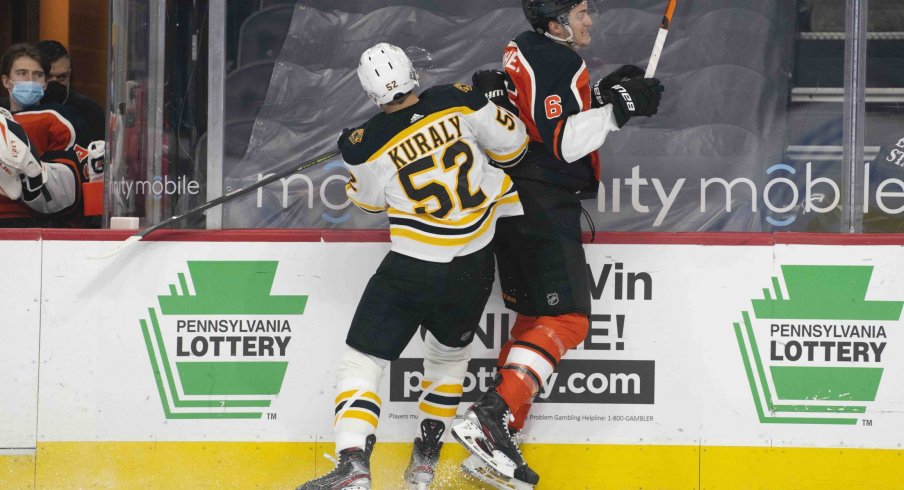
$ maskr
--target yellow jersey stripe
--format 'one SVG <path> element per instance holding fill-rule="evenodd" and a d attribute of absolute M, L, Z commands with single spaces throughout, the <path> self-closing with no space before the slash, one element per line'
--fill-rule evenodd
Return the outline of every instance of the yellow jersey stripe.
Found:
<path fill-rule="evenodd" d="M 498 154 L 493 152 L 489 150 L 485 150 L 485 153 L 493 160 L 500 163 L 505 163 L 510 161 L 514 159 L 523 153 L 527 147 L 529 143 L 529 138 L 526 138 L 524 142 L 519 149 L 511 153 L 505 154 Z"/>
<path fill-rule="evenodd" d="M 376 152 L 372 154 L 368 161 L 373 161 L 381 156 L 390 149 L 413 134 L 419 131 L 428 125 L 451 114 L 458 113 L 466 115 L 476 112 L 467 106 L 455 106 L 442 111 L 436 112 L 419 120 L 414 124 L 399 133 Z"/>
<path fill-rule="evenodd" d="M 519 203 L 520 199 L 517 194 L 513 194 L 494 203 L 492 207 L 488 209 L 490 215 L 479 229 L 465 236 L 454 238 L 442 238 L 429 235 L 424 235 L 422 232 L 406 228 L 390 225 L 390 232 L 391 237 L 399 237 L 406 238 L 426 244 L 440 246 L 454 246 L 466 244 L 485 233 L 495 221 L 494 217 L 499 205 Z"/>
<path fill-rule="evenodd" d="M 368 205 L 360 202 L 354 199 L 350 196 L 348 196 L 349 200 L 354 204 L 359 207 L 368 211 L 375 212 L 381 212 L 386 210 L 389 208 L 382 208 Z"/>

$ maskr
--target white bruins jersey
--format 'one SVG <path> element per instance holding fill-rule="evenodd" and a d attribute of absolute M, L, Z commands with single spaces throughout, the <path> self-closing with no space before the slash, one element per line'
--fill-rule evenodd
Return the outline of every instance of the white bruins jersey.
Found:
<path fill-rule="evenodd" d="M 484 95 L 469 85 L 456 84 L 437 86 L 423 92 L 418 103 L 391 114 L 380 113 L 360 127 L 344 132 L 338 144 L 351 177 L 345 189 L 350 199 L 363 210 L 374 213 L 386 211 L 389 217 L 392 250 L 418 259 L 435 262 L 449 262 L 455 257 L 470 254 L 486 246 L 492 240 L 497 218 L 523 214 L 519 197 L 510 178 L 499 168 L 490 164 L 490 159 L 499 167 L 513 166 L 523 157 L 529 142 L 524 125 L 517 117 L 487 101 Z"/>

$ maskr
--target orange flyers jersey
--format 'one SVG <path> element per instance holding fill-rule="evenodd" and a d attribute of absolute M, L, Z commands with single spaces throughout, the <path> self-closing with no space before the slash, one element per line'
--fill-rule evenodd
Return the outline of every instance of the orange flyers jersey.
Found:
<path fill-rule="evenodd" d="M 26 129 L 33 147 L 39 155 L 43 154 L 48 151 L 60 151 L 74 148 L 76 141 L 76 130 L 70 121 L 55 110 L 24 110 L 16 113 L 13 118 Z"/>
<path fill-rule="evenodd" d="M 56 200 L 55 205 L 61 202 L 72 203 L 62 209 L 52 208 L 53 212 L 49 214 L 63 214 L 73 208 L 81 199 L 81 181 L 82 175 L 79 162 L 77 136 L 77 128 L 81 128 L 81 119 L 71 119 L 57 111 L 57 105 L 50 109 L 42 106 L 14 113 L 13 120 L 18 123 L 27 135 L 34 156 L 44 162 L 48 177 L 38 198 L 30 199 L 32 206 L 27 205 L 21 200 L 12 201 L 4 196 L 0 198 L 0 219 L 31 219 L 49 212 L 45 211 L 36 211 L 35 207 L 46 208 L 41 203 Z M 61 108 L 64 113 L 69 109 Z"/>
<path fill-rule="evenodd" d="M 591 109 L 589 73 L 585 63 L 575 50 L 532 31 L 526 31 L 509 43 L 504 52 L 504 69 L 515 85 L 508 95 L 519 111 L 519 116 L 526 126 L 532 141 L 542 143 L 550 155 L 560 162 L 579 162 L 591 166 L 595 179 L 599 179 L 599 161 L 596 152 L 609 131 L 618 129 L 611 116 L 611 108 Z"/>

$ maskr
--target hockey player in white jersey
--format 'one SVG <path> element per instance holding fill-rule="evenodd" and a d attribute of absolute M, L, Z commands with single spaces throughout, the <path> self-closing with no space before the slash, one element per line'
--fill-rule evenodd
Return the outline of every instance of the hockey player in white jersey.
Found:
<path fill-rule="evenodd" d="M 78 160 L 73 150 L 50 152 L 42 152 L 33 145 L 25 129 L 5 109 L 0 109 L 0 226 L 34 226 L 40 216 L 51 216 L 69 209 L 75 204 L 78 198 L 78 175 L 74 169 Z"/>
<path fill-rule="evenodd" d="M 418 79 L 410 61 L 400 48 L 382 42 L 363 53 L 357 72 L 365 92 L 383 110 L 360 127 L 344 131 L 338 143 L 350 175 L 346 190 L 350 199 L 364 211 L 389 214 L 391 249 L 368 283 L 360 301 L 346 339 L 347 347 L 339 362 L 334 424 L 338 463 L 332 472 L 300 486 L 300 490 L 371 489 L 370 463 L 380 412 L 379 384 L 388 363 L 399 356 L 421 325 L 426 328 L 424 370 L 418 420 L 410 463 L 403 477 L 410 488 L 430 488 L 445 432 L 456 413 L 463 391 L 462 385 L 470 355 L 469 346 L 492 288 L 495 262 L 490 244 L 498 219 L 522 214 L 521 202 L 510 178 L 499 168 L 516 165 L 526 151 L 529 139 L 522 121 L 495 105 L 469 84 L 440 85 L 416 94 Z"/>
<path fill-rule="evenodd" d="M 0 109 L 0 192 L 11 200 L 18 200 L 24 193 L 33 199 L 43 185 L 45 177 L 45 169 L 35 153 L 25 132 L 6 110 Z"/>

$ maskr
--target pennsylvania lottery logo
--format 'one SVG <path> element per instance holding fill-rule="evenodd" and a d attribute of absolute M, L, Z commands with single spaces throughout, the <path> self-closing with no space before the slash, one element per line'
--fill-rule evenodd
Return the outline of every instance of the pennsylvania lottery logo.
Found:
<path fill-rule="evenodd" d="M 298 317 L 304 313 L 307 295 L 272 295 L 271 291 L 278 263 L 274 261 L 187 261 L 189 275 L 178 273 L 178 284 L 169 284 L 169 294 L 158 296 L 158 307 L 148 308 L 148 318 L 139 320 L 166 419 L 258 419 L 280 392 L 288 364 L 287 352 Z"/>
<path fill-rule="evenodd" d="M 889 354 L 889 338 L 898 335 L 903 302 L 865 299 L 874 267 L 868 266 L 814 266 L 786 265 L 782 267 L 783 285 L 779 277 L 772 277 L 772 289 L 763 288 L 764 298 L 752 300 L 752 312 L 742 311 L 743 323 L 734 323 L 735 333 L 760 422 L 769 423 L 855 425 L 870 403 L 874 403 Z"/>

